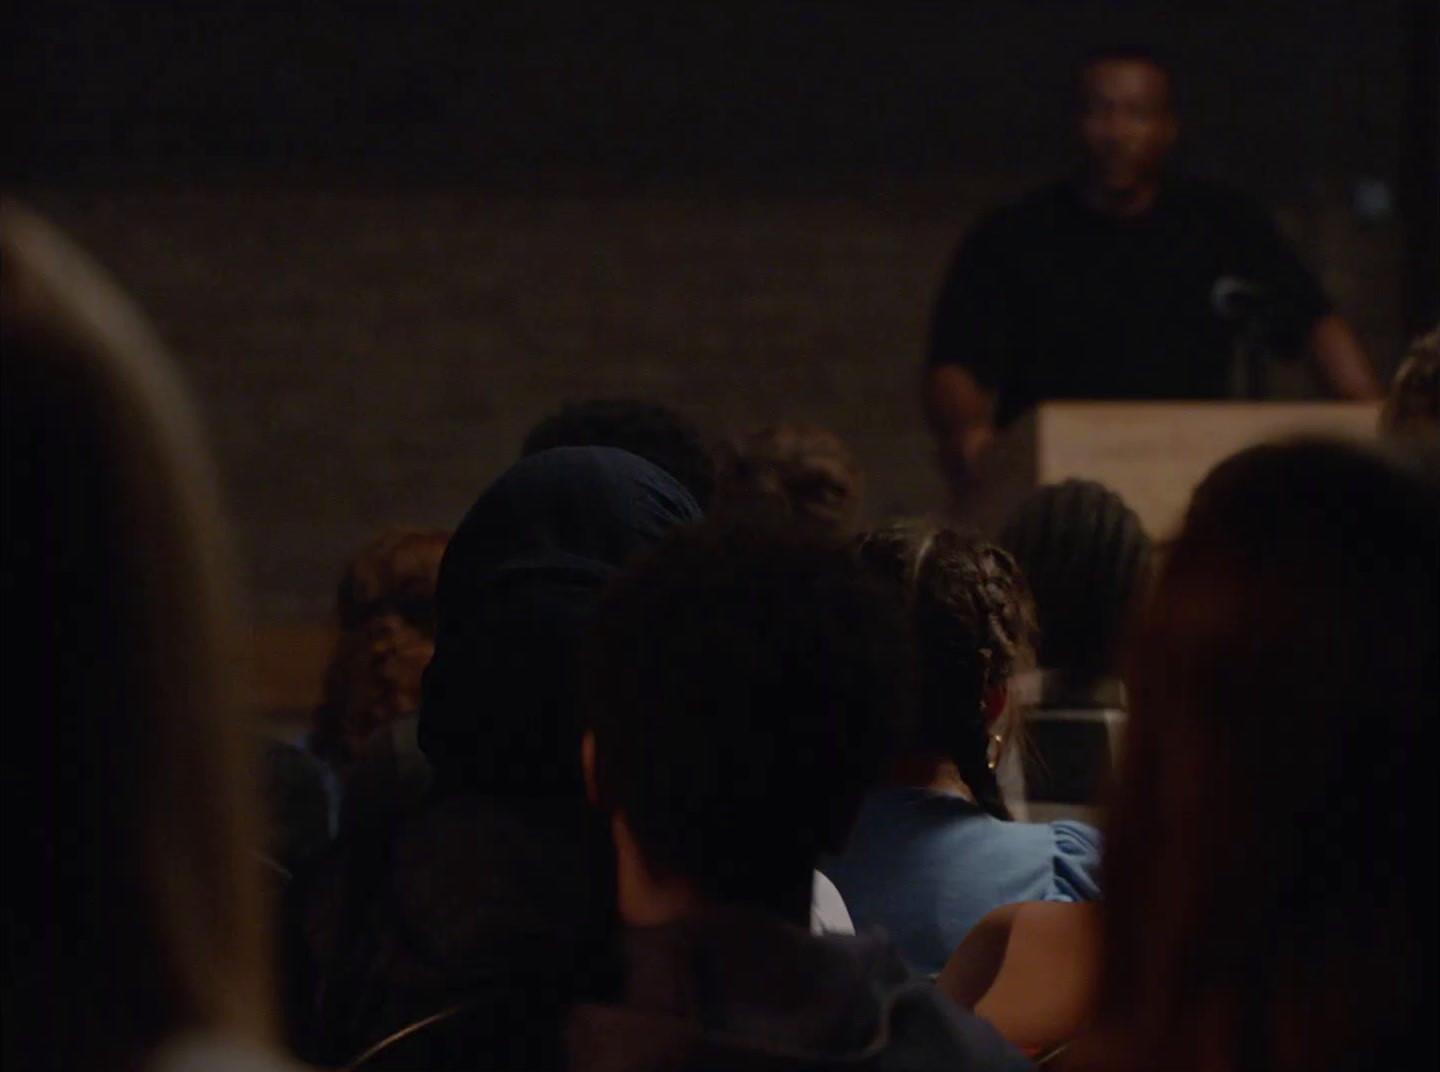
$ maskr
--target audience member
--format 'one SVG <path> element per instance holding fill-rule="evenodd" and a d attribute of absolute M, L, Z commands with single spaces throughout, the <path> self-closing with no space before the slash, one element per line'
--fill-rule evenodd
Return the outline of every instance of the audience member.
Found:
<path fill-rule="evenodd" d="M 761 515 L 796 526 L 811 535 L 848 537 L 853 530 L 860 510 L 863 485 L 861 470 L 845 444 L 830 431 L 813 425 L 778 424 L 756 429 L 723 446 L 720 455 L 716 515 L 743 520 Z"/>
<path fill-rule="evenodd" d="M 331 802 L 323 768 L 314 757 L 288 741 L 266 739 L 260 749 L 260 781 L 269 834 L 267 861 L 281 879 L 287 879 L 328 846 L 332 835 Z"/>
<path fill-rule="evenodd" d="M 18 1069 L 264 1072 L 281 1066 L 264 1052 L 273 1032 L 266 917 L 252 776 L 235 681 L 236 605 L 212 470 L 187 398 L 148 326 L 93 263 L 38 218 L 8 200 L 0 204 L 0 331 L 3 336 L 3 601 L 4 627 L 3 711 L 4 933 L 3 1066 Z"/>
<path fill-rule="evenodd" d="M 1391 436 L 1400 436 L 1418 433 L 1434 435 L 1440 430 L 1440 345 L 1437 341 L 1440 330 L 1433 330 L 1415 340 L 1395 376 L 1381 412 L 1380 427 L 1382 433 Z"/>
<path fill-rule="evenodd" d="M 426 673 L 418 739 L 435 773 L 429 799 L 387 839 L 369 837 L 339 846 L 332 867 L 315 876 L 302 903 L 293 990 L 312 999 L 294 1015 L 301 1052 L 321 1064 L 350 1062 L 370 1047 L 364 1067 L 422 1069 L 536 1069 L 562 1065 L 561 1024 L 573 994 L 586 991 L 612 918 L 608 838 L 584 804 L 575 669 L 579 638 L 608 579 L 637 552 L 700 513 L 692 496 L 664 471 L 633 454 L 610 448 L 558 448 L 525 458 L 498 479 L 477 501 L 448 545 L 438 577 L 436 653 Z M 448 1012 L 427 1029 L 405 1034 L 409 1026 Z"/>
<path fill-rule="evenodd" d="M 521 453 L 525 457 L 556 447 L 611 447 L 631 452 L 653 463 L 682 484 L 702 510 L 709 510 L 715 490 L 715 462 L 699 429 L 685 415 L 658 403 L 629 399 L 602 399 L 571 405 L 542 421 L 527 434 Z"/>
<path fill-rule="evenodd" d="M 1413 473 L 1352 445 L 1301 441 L 1249 449 L 1221 464 L 1197 489 L 1179 537 L 1168 552 L 1131 661 L 1132 713 L 1107 842 L 1102 965 L 1092 1036 L 1074 1049 L 1076 1068 L 1206 1070 L 1396 1069 L 1408 1066 L 1431 1047 L 1435 960 L 1432 861 L 1416 844 L 1436 811 L 1434 730 L 1440 657 L 1436 599 L 1440 525 L 1433 489 Z"/>
<path fill-rule="evenodd" d="M 1097 896 L 1098 834 L 1086 824 L 1070 821 L 1041 824 L 1011 822 L 994 774 L 1008 742 L 1021 728 L 1008 702 L 1008 681 L 1030 665 L 1035 616 L 1018 567 L 1005 551 L 956 531 L 927 523 L 903 521 L 862 537 L 859 556 L 868 570 L 888 584 L 910 615 L 919 670 L 918 721 L 901 743 L 885 784 L 868 795 L 846 852 L 824 867 L 839 889 L 859 930 L 883 925 L 912 969 L 936 974 L 970 928 L 989 910 L 1010 902 L 1036 899 L 1089 900 Z"/>
<path fill-rule="evenodd" d="M 1380 433 L 1392 453 L 1417 469 L 1436 487 L 1440 487 L 1440 361 L 1437 357 L 1437 332 L 1433 331 L 1413 342 L 1409 353 L 1396 374 L 1380 417 Z"/>
<path fill-rule="evenodd" d="M 326 672 L 324 695 L 314 714 L 308 743 L 312 752 L 326 760 L 342 782 L 344 799 L 340 819 L 345 828 L 383 821 L 384 815 L 418 801 L 428 781 L 428 768 L 415 740 L 423 671 L 433 655 L 435 642 L 435 592 L 441 559 L 450 534 L 440 529 L 392 528 L 374 537 L 347 566 L 338 587 L 336 602 L 337 641 Z"/>
<path fill-rule="evenodd" d="M 1069 480 L 1039 489 L 1018 508 L 1003 528 L 999 542 L 1013 555 L 1024 574 L 1034 599 L 1039 627 L 1038 669 L 1015 682 L 1015 691 L 1027 710 L 1024 782 L 1031 817 L 1093 819 L 1124 717 L 1125 697 L 1116 662 L 1122 633 L 1148 578 L 1152 544 L 1136 514 L 1117 493 L 1094 481 Z"/>
<path fill-rule="evenodd" d="M 885 592 L 872 587 L 844 552 L 698 528 L 671 537 L 612 589 L 597 618 L 587 691 L 594 721 L 584 749 L 590 792 L 609 818 L 616 854 L 616 903 L 623 925 L 623 984 L 615 1002 L 582 1004 L 569 1025 L 572 1069 L 728 1068 L 1021 1068 L 1025 1063 L 978 1020 L 957 1014 L 925 982 L 912 980 L 882 937 L 815 937 L 805 928 L 815 862 L 842 846 L 865 790 L 879 773 L 889 736 L 907 706 L 900 688 L 908 660 L 902 620 Z"/>
<path fill-rule="evenodd" d="M 1037 902 L 1009 904 L 991 911 L 968 933 L 937 979 L 937 988 L 957 1004 L 991 1023 L 1004 1037 L 1039 1062 L 1063 1052 L 1090 1021 L 1101 956 L 1100 904 Z"/>

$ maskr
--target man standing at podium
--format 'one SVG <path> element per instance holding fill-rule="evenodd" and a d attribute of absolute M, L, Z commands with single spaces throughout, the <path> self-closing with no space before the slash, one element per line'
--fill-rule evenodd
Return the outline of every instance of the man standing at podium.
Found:
<path fill-rule="evenodd" d="M 1255 362 L 1259 354 L 1311 357 L 1328 388 L 1341 399 L 1378 399 L 1381 387 L 1356 337 L 1262 209 L 1233 191 L 1166 173 L 1165 164 L 1179 132 L 1169 71 L 1152 56 L 1138 51 L 1109 50 L 1092 54 L 1079 68 L 1076 126 L 1086 162 L 1083 171 L 986 216 L 959 245 L 935 309 L 925 387 L 926 413 L 939 440 L 941 459 L 956 489 L 965 485 L 994 434 L 1041 401 L 1055 399 L 1214 399 L 1255 394 Z"/>

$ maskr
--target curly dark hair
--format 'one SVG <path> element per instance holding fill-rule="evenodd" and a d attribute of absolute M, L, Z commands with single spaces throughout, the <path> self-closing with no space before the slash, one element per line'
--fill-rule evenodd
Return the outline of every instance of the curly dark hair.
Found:
<path fill-rule="evenodd" d="M 323 698 L 312 714 L 311 749 L 316 755 L 342 768 L 350 763 L 377 729 L 418 709 L 422 673 L 435 648 L 436 588 L 441 559 L 450 535 L 447 530 L 399 527 L 384 531 L 371 540 L 347 566 L 336 591 L 336 615 L 339 632 L 326 671 Z"/>
<path fill-rule="evenodd" d="M 842 850 L 864 795 L 877 780 L 907 704 L 909 648 L 903 616 L 889 594 L 861 571 L 846 548 L 805 542 L 795 535 L 707 526 L 677 531 L 631 570 L 609 593 L 595 621 L 587 675 L 596 758 L 596 780 L 603 804 L 622 812 L 650 867 L 689 878 L 718 901 L 764 905 L 792 917 L 808 911 L 812 870 L 821 855 Z"/>
<path fill-rule="evenodd" d="M 718 453 L 718 487 L 715 512 L 739 520 L 760 515 L 779 523 L 793 524 L 818 538 L 846 539 L 853 533 L 862 500 L 863 476 L 857 461 L 841 439 L 827 429 L 812 425 L 781 423 L 758 428 L 723 444 Z"/>
<path fill-rule="evenodd" d="M 689 491 L 703 511 L 709 509 L 715 493 L 716 471 L 714 459 L 699 428 L 683 414 L 659 403 L 632 399 L 601 399 L 572 404 L 539 422 L 526 436 L 520 456 L 527 457 L 555 447 L 610 447 L 636 454 L 667 472 Z"/>
<path fill-rule="evenodd" d="M 898 590 L 910 615 L 918 666 L 919 715 L 902 749 L 911 754 L 933 753 L 949 757 L 980 807 L 1000 818 L 1011 819 L 989 761 L 990 728 L 986 716 L 986 700 L 993 690 L 1032 665 L 1036 625 L 1033 605 L 1022 573 L 1008 552 L 974 535 L 927 521 L 899 521 L 862 535 L 857 548 L 862 565 Z"/>
<path fill-rule="evenodd" d="M 1440 427 L 1440 341 L 1440 328 L 1415 339 L 1394 378 L 1381 413 L 1380 428 L 1383 435 L 1396 436 L 1427 432 L 1433 435 Z"/>

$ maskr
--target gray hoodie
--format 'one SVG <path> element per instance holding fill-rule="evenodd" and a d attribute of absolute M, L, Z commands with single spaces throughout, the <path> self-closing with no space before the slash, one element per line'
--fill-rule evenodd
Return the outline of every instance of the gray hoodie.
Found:
<path fill-rule="evenodd" d="M 988 1025 L 951 1004 L 927 981 L 910 975 L 883 935 L 816 936 L 759 910 L 721 908 L 662 927 L 628 930 L 622 940 L 625 965 L 624 996 L 614 1005 L 584 1004 L 573 1011 L 566 1040 L 572 1072 L 655 1072 L 659 1070 L 789 1070 L 837 1068 L 916 1072 L 1012 1072 L 1032 1066 Z"/>

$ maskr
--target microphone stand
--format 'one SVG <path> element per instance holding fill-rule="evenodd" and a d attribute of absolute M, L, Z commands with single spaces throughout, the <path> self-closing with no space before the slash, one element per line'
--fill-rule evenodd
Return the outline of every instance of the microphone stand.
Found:
<path fill-rule="evenodd" d="M 1231 397 L 1249 401 L 1259 401 L 1266 395 L 1262 372 L 1264 359 L 1269 355 L 1265 319 L 1258 308 L 1246 311 L 1239 319 L 1239 328 L 1232 346 L 1233 362 L 1231 381 Z"/>

